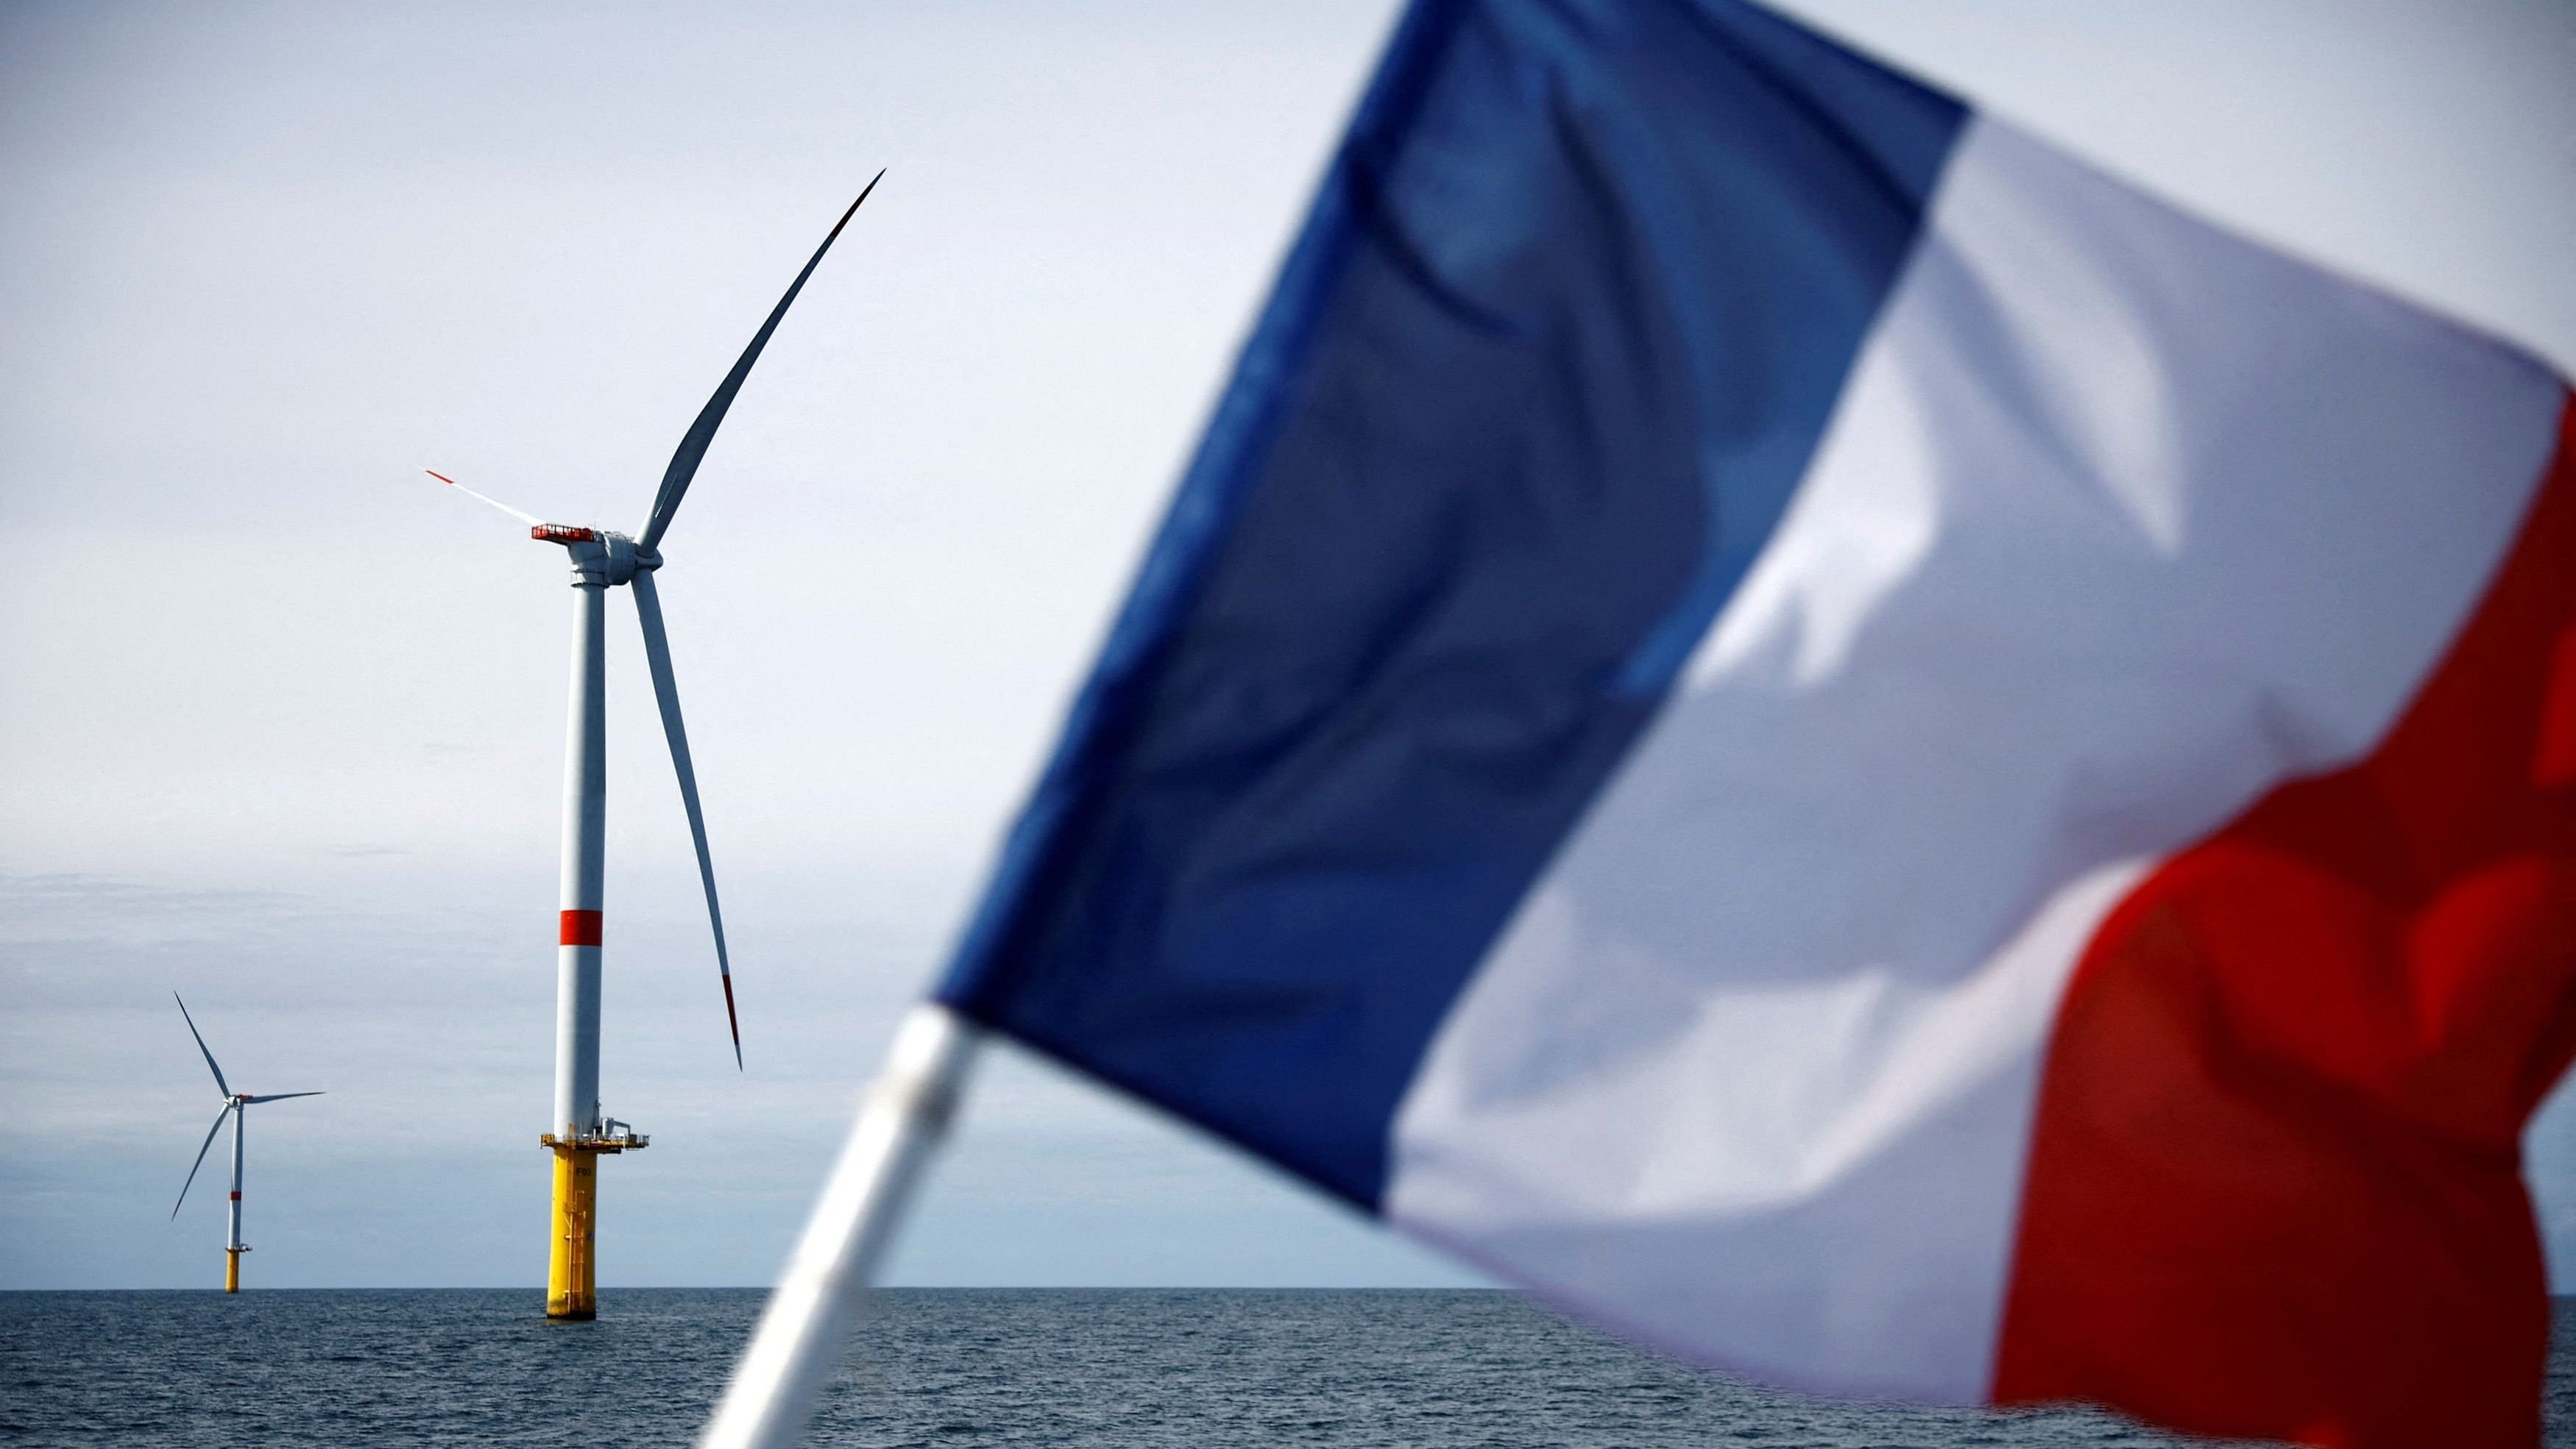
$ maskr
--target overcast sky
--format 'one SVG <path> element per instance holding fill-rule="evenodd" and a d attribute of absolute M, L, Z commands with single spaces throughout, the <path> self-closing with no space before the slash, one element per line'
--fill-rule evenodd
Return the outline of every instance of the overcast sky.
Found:
<path fill-rule="evenodd" d="M 772 1275 L 899 1009 L 928 981 L 1117 598 L 1393 13 L 1381 0 L 1298 4 L 765 8 L 0 5 L 0 1035 L 0 1287 L 206 1285 L 220 1272 L 222 1183 L 201 1181 L 175 1225 L 169 1205 L 217 1103 L 168 995 L 183 990 L 236 1087 L 330 1094 L 251 1113 L 246 1277 L 254 1286 L 542 1283 L 567 592 L 562 554 L 420 474 L 431 466 L 548 518 L 635 529 L 676 438 L 831 220 L 880 165 L 891 170 L 768 348 L 665 545 L 664 595 L 734 949 L 748 1071 L 734 1072 L 679 807 L 626 601 L 612 600 L 605 1105 L 656 1141 L 601 1170 L 603 1284 L 745 1284 Z M 1793 9 L 2206 213 L 2502 332 L 2576 371 L 2576 5 L 2366 0 L 2171 0 L 2157 4 L 1800 0 Z M 1243 1158 L 1046 1067 L 993 1061 L 896 1261 L 899 1280 L 953 1283 L 1420 1283 L 1473 1281 Z M 2534 1129 L 2533 1166 L 2562 1284 L 2576 1278 L 2576 1111 L 2559 1105 Z"/>

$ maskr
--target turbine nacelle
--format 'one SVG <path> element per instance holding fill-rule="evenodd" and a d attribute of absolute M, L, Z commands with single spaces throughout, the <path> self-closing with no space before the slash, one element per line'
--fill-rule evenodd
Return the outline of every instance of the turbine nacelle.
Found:
<path fill-rule="evenodd" d="M 530 538 L 564 547 L 570 556 L 576 587 L 596 585 L 610 587 L 630 584 L 638 573 L 659 568 L 663 561 L 658 551 L 640 546 L 635 539 L 618 532 L 578 526 L 542 523 L 531 526 Z"/>

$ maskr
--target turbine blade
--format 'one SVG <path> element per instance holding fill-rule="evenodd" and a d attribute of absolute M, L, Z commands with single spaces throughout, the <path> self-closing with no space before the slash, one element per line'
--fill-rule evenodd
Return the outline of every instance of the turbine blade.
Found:
<path fill-rule="evenodd" d="M 226 1114 L 234 1109 L 229 1105 L 220 1110 L 183 1185 L 182 1191 L 174 1205 L 171 1216 L 173 1221 L 186 1195 L 216 1135 L 223 1125 Z"/>
<path fill-rule="evenodd" d="M 639 570 L 632 581 L 652 682 L 672 754 L 704 888 L 738 1071 L 742 1066 L 739 1029 L 730 979 L 729 963 L 708 844 L 674 678 L 662 613 L 651 570 Z"/>
<path fill-rule="evenodd" d="M 278 1101 L 302 1097 L 307 1097 L 327 1094 L 321 1091 L 246 1096 L 242 1100 L 247 1104 L 254 1104 Z"/>
<path fill-rule="evenodd" d="M 880 170 L 831 230 L 768 317 L 688 430 L 666 469 L 645 528 L 638 539 L 639 547 L 648 552 L 655 550 L 685 494 L 716 431 L 748 373 L 783 316 L 828 249 L 885 172 Z"/>
<path fill-rule="evenodd" d="M 480 501 L 533 527 L 544 527 L 544 521 L 535 516 L 503 503 L 433 470 L 423 469 L 428 475 L 466 495 Z"/>
<path fill-rule="evenodd" d="M 194 1026 L 193 1020 L 175 990 L 173 1001 L 177 1001 L 190 1030 L 223 1094 L 227 1097 L 233 1096 L 220 1070 L 200 1034 Z"/>

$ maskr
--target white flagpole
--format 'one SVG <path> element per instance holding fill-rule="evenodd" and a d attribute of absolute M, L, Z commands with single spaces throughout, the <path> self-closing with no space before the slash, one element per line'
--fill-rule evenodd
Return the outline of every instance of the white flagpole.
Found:
<path fill-rule="evenodd" d="M 898 1031 L 886 1064 L 864 1095 L 849 1137 L 735 1373 L 699 1441 L 700 1449 L 782 1449 L 801 1434 L 821 1385 L 838 1361 L 839 1348 L 915 1182 L 948 1123 L 979 1037 L 976 1030 L 943 1006 L 928 1002 L 914 1008 Z"/>

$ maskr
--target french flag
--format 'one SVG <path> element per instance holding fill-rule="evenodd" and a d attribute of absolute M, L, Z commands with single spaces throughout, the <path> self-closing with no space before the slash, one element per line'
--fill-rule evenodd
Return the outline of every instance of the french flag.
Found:
<path fill-rule="evenodd" d="M 1421 0 L 1402 22 L 938 997 L 956 1011 L 1172 1111 L 1569 1310 L 1688 1361 L 1833 1394 L 1954 1402 L 2098 1401 L 2182 1430 L 2338 1445 L 2531 1444 L 2548 1323 L 2542 1257 L 2519 1166 L 2520 1130 L 2576 1049 L 2576 439 L 2566 384 L 2519 350 L 2192 218 L 1991 117 L 1740 0 Z"/>

